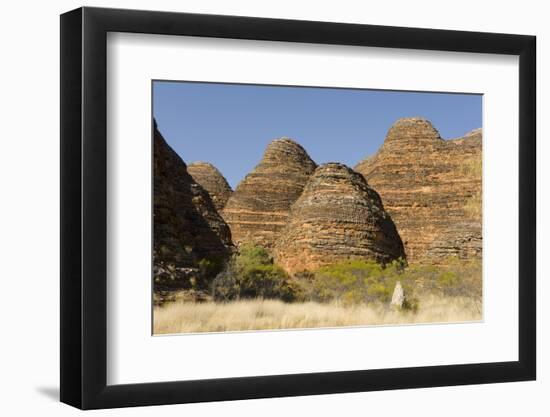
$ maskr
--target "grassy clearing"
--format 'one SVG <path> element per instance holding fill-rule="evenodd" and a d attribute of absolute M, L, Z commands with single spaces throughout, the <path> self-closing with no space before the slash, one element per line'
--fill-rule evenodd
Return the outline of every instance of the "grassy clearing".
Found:
<path fill-rule="evenodd" d="M 167 303 L 154 309 L 154 334 L 237 331 L 354 326 L 369 325 L 389 325 L 423 323 L 477 321 L 482 319 L 480 306 L 470 298 L 431 295 L 421 300 L 420 307 L 417 312 L 395 311 L 380 303 L 345 305 L 339 302 L 321 303 L 311 301 L 305 302 L 285 303 L 278 300 L 250 299 L 219 303 L 215 302 L 198 303 L 181 301 Z"/>

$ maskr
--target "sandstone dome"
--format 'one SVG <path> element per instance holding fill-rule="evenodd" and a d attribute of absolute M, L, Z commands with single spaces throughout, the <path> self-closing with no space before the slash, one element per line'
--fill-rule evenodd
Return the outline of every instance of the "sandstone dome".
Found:
<path fill-rule="evenodd" d="M 416 117 L 397 120 L 388 131 L 384 142 L 376 154 L 366 158 L 356 165 L 355 170 L 363 174 L 369 184 L 379 192 L 385 207 L 392 217 L 403 240 L 408 262 L 434 261 L 435 247 L 437 247 L 437 259 L 442 259 L 446 256 L 454 256 L 453 242 L 461 240 L 460 232 L 453 224 L 469 224 L 468 230 L 473 232 L 472 242 L 481 242 L 481 208 L 476 199 L 480 200 L 482 179 L 480 170 L 482 147 L 482 129 L 476 129 L 459 138 L 448 140 L 442 139 L 438 132 L 428 120 Z M 479 205 L 479 214 L 472 216 L 467 206 Z M 477 257 L 481 257 L 481 250 L 470 251 Z"/>
<path fill-rule="evenodd" d="M 165 280 L 183 284 L 187 270 L 197 268 L 201 259 L 225 259 L 232 253 L 232 246 L 230 229 L 215 208 L 209 195 L 189 174 L 185 163 L 180 157 L 166 142 L 155 124 L 154 136 L 153 165 L 154 178 L 153 201 L 154 228 L 153 235 L 153 268 L 155 272 L 155 286 L 160 276 L 169 275 Z"/>
<path fill-rule="evenodd" d="M 303 147 L 291 139 L 285 137 L 273 141 L 267 146 L 260 162 L 239 184 L 227 202 L 223 210 L 222 215 L 231 228 L 233 240 L 236 244 L 247 242 L 256 244 L 268 249 L 272 247 L 280 231 L 286 225 L 290 207 L 300 195 L 309 177 L 316 168 L 316 164 L 309 156 Z"/>
<path fill-rule="evenodd" d="M 394 156 L 421 153 L 444 146 L 445 142 L 441 137 L 439 133 L 427 119 L 420 117 L 413 117 L 399 119 L 391 126 L 386 135 L 384 142 L 376 154 L 366 158 L 357 164 L 354 169 L 359 172 L 365 174 L 372 170 L 375 165 L 380 154 L 390 154 Z"/>
<path fill-rule="evenodd" d="M 288 223 L 276 244 L 275 255 L 277 262 L 290 273 L 316 269 L 321 266 L 350 258 L 359 258 L 385 263 L 405 256 L 402 241 L 391 218 L 385 210 L 377 192 L 369 186 L 363 176 L 341 163 L 327 163 L 318 167 L 307 183 L 302 194 L 292 207 Z"/>
<path fill-rule="evenodd" d="M 195 162 L 188 165 L 188 171 L 195 181 L 203 187 L 209 194 L 217 210 L 221 211 L 225 205 L 231 194 L 232 190 L 225 178 L 215 166 L 207 162 Z"/>
<path fill-rule="evenodd" d="M 402 142 L 405 141 L 417 143 L 438 142 L 442 141 L 440 134 L 430 121 L 421 117 L 412 117 L 410 118 L 402 118 L 396 121 L 392 127 L 389 130 L 386 137 L 385 142 L 391 142 L 395 140 Z"/>

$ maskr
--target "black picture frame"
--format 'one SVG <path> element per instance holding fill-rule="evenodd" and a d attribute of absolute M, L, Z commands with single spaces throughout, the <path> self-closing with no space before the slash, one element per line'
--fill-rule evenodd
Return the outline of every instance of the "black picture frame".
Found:
<path fill-rule="evenodd" d="M 536 114 L 536 38 L 532 36 L 274 19 L 83 7 L 61 15 L 61 371 L 61 401 L 81 409 L 89 409 L 322 394 L 532 380 L 536 378 Z M 436 366 L 263 376 L 107 386 L 107 272 L 107 180 L 106 41 L 108 32 L 121 32 L 329 44 L 515 55 L 519 56 L 519 327 L 519 361 Z"/>

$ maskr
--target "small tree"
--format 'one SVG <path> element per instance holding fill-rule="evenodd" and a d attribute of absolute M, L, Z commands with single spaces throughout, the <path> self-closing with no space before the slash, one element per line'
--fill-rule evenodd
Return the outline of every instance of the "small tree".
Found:
<path fill-rule="evenodd" d="M 224 270 L 215 277 L 211 290 L 215 300 L 222 301 L 243 298 L 256 298 L 279 299 L 286 301 L 292 301 L 296 299 L 300 288 L 290 278 L 282 268 L 275 264 L 267 251 L 262 247 L 251 245 L 243 245 L 237 255 L 229 262 Z"/>

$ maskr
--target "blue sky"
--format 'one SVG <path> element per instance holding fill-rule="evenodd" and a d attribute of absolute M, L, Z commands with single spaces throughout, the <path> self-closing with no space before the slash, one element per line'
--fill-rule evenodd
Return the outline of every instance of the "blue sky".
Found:
<path fill-rule="evenodd" d="M 316 163 L 340 162 L 352 167 L 366 156 L 374 153 L 380 147 L 389 128 L 398 118 L 420 116 L 429 119 L 444 139 L 458 137 L 471 130 L 482 126 L 482 95 L 403 92 L 367 90 L 271 86 L 155 81 L 153 85 L 153 112 L 163 136 L 185 162 L 206 161 L 216 166 L 226 178 L 233 189 L 260 160 L 266 146 L 271 140 L 283 136 L 291 137 L 303 146 Z"/>

